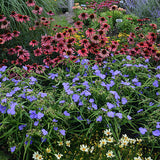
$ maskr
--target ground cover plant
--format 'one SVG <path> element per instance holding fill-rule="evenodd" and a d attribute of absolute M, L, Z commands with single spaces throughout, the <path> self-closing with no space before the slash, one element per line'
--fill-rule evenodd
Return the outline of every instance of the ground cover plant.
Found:
<path fill-rule="evenodd" d="M 42 17 L 43 6 L 39 6 L 35 11 L 35 7 L 38 3 L 33 0 L 24 2 L 25 7 L 28 6 L 33 14 L 37 15 L 36 20 L 32 17 L 34 22 L 33 26 L 29 26 L 25 39 L 22 39 L 24 32 L 19 32 L 19 29 L 23 26 L 25 22 L 30 21 L 30 16 L 26 14 L 19 20 L 18 12 L 14 15 L 8 16 L 2 13 L 0 16 L 0 46 L 1 44 L 0 70 L 0 147 L 2 151 L 0 158 L 5 154 L 10 154 L 2 159 L 28 160 L 32 159 L 37 160 L 54 160 L 58 159 L 71 160 L 71 159 L 78 160 L 88 159 L 99 160 L 107 159 L 120 160 L 159 160 L 160 156 L 159 152 L 160 134 L 160 86 L 160 64 L 159 37 L 157 25 L 147 17 L 142 19 L 132 14 L 127 16 L 124 9 L 117 6 L 119 1 L 106 1 L 98 3 L 92 2 L 87 4 L 84 8 L 76 7 L 75 13 L 77 13 L 73 26 L 65 26 L 64 22 L 56 24 L 57 18 L 52 11 L 44 12 Z M 100 13 L 96 13 L 97 7 L 102 7 Z M 17 28 L 12 25 L 13 22 L 18 24 Z M 107 11 L 103 12 L 105 7 Z M 49 16 L 45 18 L 45 14 Z"/>

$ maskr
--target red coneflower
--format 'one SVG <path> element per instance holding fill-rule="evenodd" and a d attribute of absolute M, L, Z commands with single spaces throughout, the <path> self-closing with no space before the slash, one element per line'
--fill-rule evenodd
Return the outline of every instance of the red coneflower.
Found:
<path fill-rule="evenodd" d="M 45 17 L 41 17 L 40 20 L 42 22 L 44 22 L 48 19 Z"/>
<path fill-rule="evenodd" d="M 16 53 L 18 53 L 21 49 L 22 51 L 22 46 L 17 46 L 14 48 Z"/>
<path fill-rule="evenodd" d="M 157 25 L 155 24 L 148 24 L 152 27 L 154 28 L 152 29 L 157 29 Z"/>
<path fill-rule="evenodd" d="M 146 43 L 142 42 L 140 42 L 136 44 L 139 48 L 145 48 L 146 47 Z"/>
<path fill-rule="evenodd" d="M 41 56 L 42 54 L 42 49 L 40 48 L 38 48 L 34 50 L 34 55 L 37 56 Z"/>
<path fill-rule="evenodd" d="M 96 33 L 95 30 L 96 29 L 90 28 L 89 28 L 85 31 L 87 32 L 85 32 L 87 37 L 91 37 L 92 35 Z"/>
<path fill-rule="evenodd" d="M 129 48 L 128 52 L 130 56 L 136 56 L 137 54 L 137 53 L 134 48 L 130 49 Z"/>
<path fill-rule="evenodd" d="M 143 39 L 145 38 L 143 34 L 141 32 L 138 36 Z"/>
<path fill-rule="evenodd" d="M 58 52 L 59 50 L 59 48 L 57 47 L 53 47 L 53 52 Z"/>
<path fill-rule="evenodd" d="M 59 43 L 57 43 L 57 47 L 61 49 L 64 47 L 65 43 L 63 41 L 59 41 Z"/>
<path fill-rule="evenodd" d="M 88 55 L 88 50 L 85 48 L 78 50 L 78 54 L 83 57 L 87 57 Z"/>
<path fill-rule="evenodd" d="M 43 45 L 43 48 L 44 54 L 51 54 L 53 51 L 53 46 L 51 46 L 51 45 L 46 43 L 46 44 Z"/>
<path fill-rule="evenodd" d="M 9 26 L 10 22 L 6 20 L 2 21 L 0 28 L 3 29 L 5 29 Z"/>
<path fill-rule="evenodd" d="M 23 20 L 26 24 L 26 21 L 30 21 L 30 19 L 27 15 L 23 15 Z"/>
<path fill-rule="evenodd" d="M 47 12 L 47 14 L 53 16 L 55 14 L 51 11 Z"/>
<path fill-rule="evenodd" d="M 33 40 L 28 44 L 33 47 L 38 45 L 39 42 L 37 40 Z"/>
<path fill-rule="evenodd" d="M 100 39 L 99 35 L 95 34 L 91 36 L 90 40 L 94 43 L 99 43 L 99 37 Z"/>
<path fill-rule="evenodd" d="M 43 72 L 47 69 L 45 67 L 41 65 L 37 65 L 35 68 L 35 72 L 38 74 L 45 73 Z"/>
<path fill-rule="evenodd" d="M 84 23 L 82 21 L 78 21 L 74 23 L 74 25 L 75 27 L 80 29 L 83 28 Z"/>
<path fill-rule="evenodd" d="M 110 51 L 116 52 L 115 51 L 117 50 L 117 46 L 115 44 L 111 44 L 108 49 Z"/>
<path fill-rule="evenodd" d="M 77 17 L 81 20 L 85 20 L 88 19 L 89 15 L 88 17 L 88 13 L 84 13 L 86 12 L 82 13 Z"/>
<path fill-rule="evenodd" d="M 29 6 L 35 6 L 35 1 L 33 0 L 29 0 L 26 2 L 27 6 L 31 7 Z"/>
<path fill-rule="evenodd" d="M 105 49 L 101 49 L 99 55 L 100 57 L 105 58 L 109 57 L 110 56 L 110 52 Z"/>
<path fill-rule="evenodd" d="M 67 41 L 65 42 L 70 43 L 76 43 L 76 38 L 70 37 L 72 38 L 67 39 Z"/>
<path fill-rule="evenodd" d="M 6 21 L 6 17 L 4 15 L 0 15 L 0 22 L 4 21 L 5 19 Z"/>
<path fill-rule="evenodd" d="M 103 38 L 101 38 L 99 44 L 100 47 L 103 47 L 107 44 L 105 43 L 109 40 L 105 37 Z"/>
<path fill-rule="evenodd" d="M 0 38 L 0 44 L 4 44 L 5 42 L 6 41 L 2 38 Z"/>
<path fill-rule="evenodd" d="M 142 54 L 145 59 L 147 59 L 151 57 L 151 52 L 146 48 L 144 48 L 141 54 Z"/>
<path fill-rule="evenodd" d="M 45 58 L 47 59 L 43 59 L 43 63 L 48 66 L 49 66 L 53 63 L 52 62 L 49 56 L 47 57 Z"/>
<path fill-rule="evenodd" d="M 105 31 L 103 29 L 99 29 L 98 31 L 97 29 L 99 36 L 100 34 L 100 38 L 104 38 L 105 36 Z"/>

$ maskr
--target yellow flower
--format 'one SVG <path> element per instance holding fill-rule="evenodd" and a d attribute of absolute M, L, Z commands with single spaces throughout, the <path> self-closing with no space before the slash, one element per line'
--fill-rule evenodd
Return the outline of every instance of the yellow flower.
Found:
<path fill-rule="evenodd" d="M 46 153 L 50 153 L 51 151 L 51 149 L 50 148 L 46 148 Z"/>

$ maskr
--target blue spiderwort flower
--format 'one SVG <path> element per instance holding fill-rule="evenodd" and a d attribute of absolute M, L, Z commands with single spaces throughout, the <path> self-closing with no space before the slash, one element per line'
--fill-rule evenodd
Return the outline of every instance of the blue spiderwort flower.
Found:
<path fill-rule="evenodd" d="M 44 117 L 44 114 L 40 112 L 38 112 L 37 117 L 36 115 L 37 119 L 42 119 L 40 118 Z"/>
<path fill-rule="evenodd" d="M 44 136 L 48 134 L 48 133 L 49 132 L 44 129 L 40 130 L 42 131 L 42 133 Z"/>
<path fill-rule="evenodd" d="M 60 133 L 64 136 L 65 136 L 65 130 L 59 130 Z"/>
<path fill-rule="evenodd" d="M 58 77 L 58 73 L 54 74 L 55 73 L 49 73 L 48 75 L 50 76 L 48 78 L 52 79 L 52 80 L 56 78 L 54 77 Z"/>
<path fill-rule="evenodd" d="M 19 127 L 19 130 L 24 130 L 22 129 L 28 125 L 19 125 L 18 129 Z"/>
<path fill-rule="evenodd" d="M 147 129 L 145 128 L 140 127 L 139 130 L 142 135 L 144 135 L 147 131 Z"/>
<path fill-rule="evenodd" d="M 65 111 L 62 113 L 66 116 L 71 116 L 69 115 L 71 114 L 66 111 Z"/>
<path fill-rule="evenodd" d="M 101 122 L 102 120 L 102 116 L 97 116 L 99 117 L 95 120 L 98 122 Z"/>
<path fill-rule="evenodd" d="M 122 119 L 123 118 L 122 113 L 116 113 L 115 116 L 116 116 L 120 119 Z"/>
<path fill-rule="evenodd" d="M 58 130 L 58 127 L 56 127 L 52 128 L 56 131 Z"/>
<path fill-rule="evenodd" d="M 77 118 L 78 120 L 82 120 L 84 119 L 80 116 L 78 116 Z"/>
<path fill-rule="evenodd" d="M 127 115 L 128 120 L 131 120 L 133 118 L 129 115 Z"/>
<path fill-rule="evenodd" d="M 160 122 L 157 122 L 156 128 L 160 128 Z"/>
<path fill-rule="evenodd" d="M 139 113 L 143 111 L 143 109 L 141 109 L 136 112 Z"/>
<path fill-rule="evenodd" d="M 154 130 L 156 131 L 152 131 L 152 134 L 155 136 L 160 136 L 160 130 Z"/>
<path fill-rule="evenodd" d="M 111 109 L 115 107 L 114 105 L 108 102 L 107 103 L 108 109 Z"/>
<path fill-rule="evenodd" d="M 3 106 L 0 104 L 0 111 L 2 114 L 6 113 L 6 111 L 7 107 Z"/>
<path fill-rule="evenodd" d="M 120 99 L 120 97 L 116 91 L 110 91 L 110 93 L 112 93 L 114 95 L 116 100 Z"/>
<path fill-rule="evenodd" d="M 127 102 L 127 100 L 124 96 L 121 101 L 124 106 Z"/>
<path fill-rule="evenodd" d="M 158 81 L 156 79 L 153 83 L 153 86 L 158 87 L 159 87 Z"/>
<path fill-rule="evenodd" d="M 17 146 L 14 146 L 10 148 L 12 153 L 15 151 L 16 147 Z"/>
<path fill-rule="evenodd" d="M 107 116 L 110 117 L 112 117 L 113 119 L 115 112 L 111 111 L 109 112 L 107 112 Z"/>
<path fill-rule="evenodd" d="M 94 103 L 92 103 L 92 109 L 93 107 L 96 111 L 98 109 L 97 105 Z"/>
<path fill-rule="evenodd" d="M 74 101 L 74 102 L 78 102 L 78 101 L 80 97 L 78 94 L 74 94 L 73 93 L 72 98 Z"/>
<path fill-rule="evenodd" d="M 61 104 L 65 103 L 65 100 L 62 100 L 58 103 Z"/>
<path fill-rule="evenodd" d="M 57 123 L 59 121 L 55 119 L 54 119 L 51 121 Z"/>
<path fill-rule="evenodd" d="M 40 121 L 35 121 L 34 124 L 34 126 L 38 126 L 39 122 Z"/>

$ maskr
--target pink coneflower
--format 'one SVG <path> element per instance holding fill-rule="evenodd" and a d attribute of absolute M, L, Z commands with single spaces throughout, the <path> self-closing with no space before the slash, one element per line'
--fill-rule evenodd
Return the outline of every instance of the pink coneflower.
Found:
<path fill-rule="evenodd" d="M 106 32 L 109 31 L 110 27 L 111 26 L 106 23 L 102 23 L 101 28 L 103 30 Z"/>
<path fill-rule="evenodd" d="M 52 62 L 49 56 L 47 57 L 45 58 L 47 59 L 43 59 L 43 63 L 48 66 L 49 66 L 53 63 Z"/>
<path fill-rule="evenodd" d="M 82 13 L 77 17 L 81 20 L 85 20 L 88 19 L 88 13 L 84 13 L 86 12 Z"/>
<path fill-rule="evenodd" d="M 57 31 L 57 28 L 52 28 L 53 31 Z M 65 31 L 66 32 L 66 31 Z M 63 33 L 64 33 L 64 32 Z M 64 35 L 64 34 L 63 34 Z"/>
<path fill-rule="evenodd" d="M 27 15 L 23 15 L 23 20 L 26 24 L 26 21 L 30 21 L 30 19 Z"/>
<path fill-rule="evenodd" d="M 0 15 L 0 22 L 4 21 L 5 19 L 6 21 L 6 17 L 4 15 Z"/>
<path fill-rule="evenodd" d="M 151 57 L 151 52 L 146 48 L 144 48 L 141 54 L 142 54 L 145 59 L 147 59 Z"/>
<path fill-rule="evenodd" d="M 68 28 L 67 32 L 71 35 L 73 35 L 77 32 L 76 29 L 72 28 Z"/>
<path fill-rule="evenodd" d="M 14 48 L 10 48 L 9 50 L 8 48 L 8 53 L 6 54 L 12 55 L 16 54 L 16 53 Z"/>
<path fill-rule="evenodd" d="M 56 33 L 55 37 L 54 37 L 56 41 L 60 41 L 64 39 L 64 37 L 62 33 L 60 32 L 58 33 Z"/>
<path fill-rule="evenodd" d="M 138 36 L 143 39 L 145 38 L 145 37 L 141 32 Z"/>
<path fill-rule="evenodd" d="M 38 45 L 39 42 L 37 40 L 33 40 L 28 44 L 33 47 Z"/>
<path fill-rule="evenodd" d="M 11 17 L 15 18 L 17 15 L 18 14 L 14 11 L 12 11 L 10 17 Z"/>
<path fill-rule="evenodd" d="M 92 38 L 90 38 L 93 43 L 99 43 L 99 37 L 100 39 L 99 35 L 95 34 L 90 37 Z"/>
<path fill-rule="evenodd" d="M 63 52 L 63 55 L 69 55 L 67 56 L 74 55 L 74 51 L 71 49 L 66 49 L 64 54 Z"/>
<path fill-rule="evenodd" d="M 55 14 L 51 11 L 47 12 L 47 14 L 53 16 Z"/>
<path fill-rule="evenodd" d="M 26 2 L 27 6 L 31 7 L 29 6 L 35 6 L 35 1 L 33 0 L 29 0 Z"/>
<path fill-rule="evenodd" d="M 70 37 L 72 38 L 67 39 L 66 43 L 67 42 L 68 43 L 72 43 L 70 44 L 76 43 L 76 38 Z"/>
<path fill-rule="evenodd" d="M 121 54 L 121 55 L 125 55 L 126 53 L 124 48 L 121 48 L 120 51 L 117 52 Z"/>
<path fill-rule="evenodd" d="M 83 28 L 84 23 L 82 21 L 78 21 L 74 23 L 74 25 L 75 27 L 81 29 L 79 28 Z"/>
<path fill-rule="evenodd" d="M 110 51 L 116 52 L 115 51 L 117 50 L 117 46 L 115 44 L 111 44 L 108 49 Z"/>
<path fill-rule="evenodd" d="M 0 38 L 0 44 L 4 44 L 5 42 L 6 41 L 2 38 Z"/>
<path fill-rule="evenodd" d="M 80 41 L 81 45 L 85 45 L 83 46 L 87 48 L 90 44 L 88 39 L 83 39 L 81 40 Z"/>
<path fill-rule="evenodd" d="M 147 38 L 151 41 L 155 41 L 157 37 L 155 33 L 153 32 L 149 32 L 147 36 L 145 37 Z"/>
<path fill-rule="evenodd" d="M 133 38 L 132 37 L 128 37 L 128 40 L 129 44 L 134 44 L 135 43 Z"/>
<path fill-rule="evenodd" d="M 135 33 L 130 32 L 130 37 L 135 38 L 136 38 Z"/>
<path fill-rule="evenodd" d="M 103 47 L 107 44 L 105 43 L 109 40 L 105 37 L 103 38 L 101 38 L 99 44 L 100 47 Z"/>
<path fill-rule="evenodd" d="M 100 34 L 100 38 L 104 38 L 105 36 L 105 31 L 101 29 L 99 29 L 98 31 L 97 29 L 99 36 Z"/>
<path fill-rule="evenodd" d="M 23 22 L 24 21 L 23 16 L 24 15 L 18 14 L 17 14 L 15 18 L 16 21 L 19 22 Z"/>
<path fill-rule="evenodd" d="M 113 11 L 118 9 L 118 6 L 116 5 L 112 5 L 109 10 Z"/>
<path fill-rule="evenodd" d="M 59 41 L 61 42 L 57 43 L 57 47 L 61 49 L 64 47 L 65 43 L 63 41 Z"/>
<path fill-rule="evenodd" d="M 41 15 L 43 10 L 43 8 L 36 5 L 34 9 L 34 10 L 31 11 L 35 14 L 37 14 Z"/>
<path fill-rule="evenodd" d="M 100 24 L 105 23 L 108 21 L 104 18 L 106 17 L 100 17 L 98 22 L 99 22 Z"/>
<path fill-rule="evenodd" d="M 45 73 L 43 72 L 47 69 L 45 67 L 41 65 L 37 65 L 35 68 L 35 72 L 38 74 Z"/>
<path fill-rule="evenodd" d="M 90 14 L 89 17 L 92 21 L 96 20 L 97 16 L 97 15 L 93 13 L 94 14 Z"/>
<path fill-rule="evenodd" d="M 85 32 L 87 37 L 91 37 L 92 35 L 96 33 L 95 30 L 96 29 L 90 28 L 89 28 L 85 31 L 87 32 Z"/>
<path fill-rule="evenodd" d="M 71 43 L 67 43 L 65 47 L 63 48 L 68 49 L 72 49 L 73 48 Z"/>
<path fill-rule="evenodd" d="M 22 46 L 17 46 L 14 48 L 16 53 L 18 53 L 21 49 L 22 51 Z"/>
<path fill-rule="evenodd" d="M 41 17 L 40 20 L 42 22 L 44 22 L 48 19 L 45 17 Z"/>
<path fill-rule="evenodd" d="M 9 26 L 10 22 L 6 20 L 2 21 L 0 28 L 3 29 L 5 29 Z"/>
<path fill-rule="evenodd" d="M 53 47 L 53 52 L 58 52 L 59 50 L 59 48 L 57 47 Z"/>
<path fill-rule="evenodd" d="M 16 37 L 18 37 L 20 33 L 19 31 L 14 30 L 13 32 L 13 36 Z"/>
<path fill-rule="evenodd" d="M 41 56 L 42 54 L 42 49 L 40 48 L 38 48 L 34 50 L 34 55 L 37 56 Z"/>
<path fill-rule="evenodd" d="M 13 36 L 13 33 L 7 32 L 9 33 L 5 34 L 4 38 L 6 42 L 7 41 L 12 40 Z"/>
<path fill-rule="evenodd" d="M 44 54 L 51 54 L 53 51 L 53 46 L 49 45 L 51 44 L 46 44 L 42 46 L 44 47 L 43 48 Z"/>
<path fill-rule="evenodd" d="M 133 48 L 131 49 L 129 49 L 128 52 L 130 56 L 136 56 L 137 54 L 136 50 Z"/>
<path fill-rule="evenodd" d="M 136 44 L 139 48 L 145 48 L 146 47 L 146 43 L 142 42 L 140 42 Z"/>
<path fill-rule="evenodd" d="M 29 27 L 29 30 L 35 30 L 37 28 L 33 27 Z"/>
<path fill-rule="evenodd" d="M 109 51 L 105 49 L 101 49 L 99 55 L 100 57 L 105 58 L 109 57 L 110 56 L 110 52 Z"/>
<path fill-rule="evenodd" d="M 83 57 L 87 57 L 88 56 L 88 52 L 86 48 L 85 48 L 78 50 L 78 54 Z"/>

